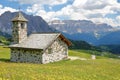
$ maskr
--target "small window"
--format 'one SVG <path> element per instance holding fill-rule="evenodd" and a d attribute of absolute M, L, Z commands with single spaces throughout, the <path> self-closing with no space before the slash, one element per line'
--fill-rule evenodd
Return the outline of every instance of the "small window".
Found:
<path fill-rule="evenodd" d="M 49 48 L 48 50 L 48 54 L 51 54 L 52 52 L 52 48 Z"/>
<path fill-rule="evenodd" d="M 24 23 L 21 23 L 21 28 L 24 29 Z"/>
<path fill-rule="evenodd" d="M 16 25 L 17 23 L 18 22 L 13 22 L 13 25 Z"/>

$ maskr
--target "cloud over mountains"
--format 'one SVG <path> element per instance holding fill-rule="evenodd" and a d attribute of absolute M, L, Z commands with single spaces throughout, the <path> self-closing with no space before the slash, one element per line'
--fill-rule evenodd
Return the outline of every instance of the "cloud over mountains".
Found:
<path fill-rule="evenodd" d="M 28 14 L 29 13 L 36 15 L 41 16 L 47 21 L 49 21 L 57 19 L 61 19 L 63 20 L 65 19 L 80 20 L 78 19 L 83 20 L 90 20 L 96 23 L 105 23 L 109 24 L 113 26 L 120 26 L 120 4 L 118 0 L 46 0 L 48 1 L 44 0 L 10 0 L 8 1 L 16 2 L 20 4 L 21 4 L 21 7 L 24 3 L 24 5 L 28 5 L 25 10 Z M 9 7 L 1 7 L 2 5 L 0 7 L 0 11 L 3 11 L 1 12 L 0 13 L 0 14 L 7 10 L 7 8 L 9 8 L 8 10 L 12 11 L 16 11 L 16 9 Z"/>

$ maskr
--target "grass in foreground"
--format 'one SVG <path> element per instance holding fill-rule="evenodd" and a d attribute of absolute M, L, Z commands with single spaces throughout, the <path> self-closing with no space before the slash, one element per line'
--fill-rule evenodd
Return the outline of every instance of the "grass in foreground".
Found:
<path fill-rule="evenodd" d="M 12 63 L 7 61 L 1 60 L 0 61 L 0 80 L 120 80 L 120 60 L 115 59 L 111 59 L 107 58 L 105 59 L 87 60 L 82 61 L 80 60 L 73 60 L 75 61 L 66 60 L 53 63 L 45 64 L 39 64 L 21 63 Z M 0 47 L 0 59 L 9 59 L 9 49 Z M 81 56 L 89 59 L 90 55 L 85 53 L 76 51 L 70 50 L 70 55 L 75 56 Z"/>

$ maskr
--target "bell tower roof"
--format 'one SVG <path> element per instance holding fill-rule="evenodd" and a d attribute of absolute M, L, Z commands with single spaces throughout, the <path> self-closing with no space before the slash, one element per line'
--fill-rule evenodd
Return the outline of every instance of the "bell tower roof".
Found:
<path fill-rule="evenodd" d="M 27 22 L 28 21 L 23 15 L 20 11 L 19 11 L 17 15 L 11 20 L 14 21 L 22 21 Z"/>

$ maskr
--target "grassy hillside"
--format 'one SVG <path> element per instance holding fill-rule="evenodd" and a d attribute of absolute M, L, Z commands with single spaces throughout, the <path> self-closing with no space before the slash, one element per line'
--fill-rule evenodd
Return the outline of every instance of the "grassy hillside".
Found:
<path fill-rule="evenodd" d="M 45 64 L 41 64 L 23 63 L 13 63 L 9 61 L 9 57 L 10 57 L 9 53 L 10 53 L 9 49 L 7 48 L 0 47 L 0 80 L 120 80 L 120 60 L 118 59 L 114 59 L 99 57 L 99 59 L 94 60 L 90 60 L 90 59 L 91 55 L 86 53 L 84 52 L 86 51 L 77 51 L 71 50 L 69 51 L 69 55 L 74 56 L 83 57 L 89 59 L 89 60 L 76 60 L 70 61 L 72 60 L 66 60 L 53 63 Z"/>
<path fill-rule="evenodd" d="M 10 41 L 6 38 L 5 37 L 0 35 L 0 44 L 2 44 L 6 45 L 10 44 Z"/>

